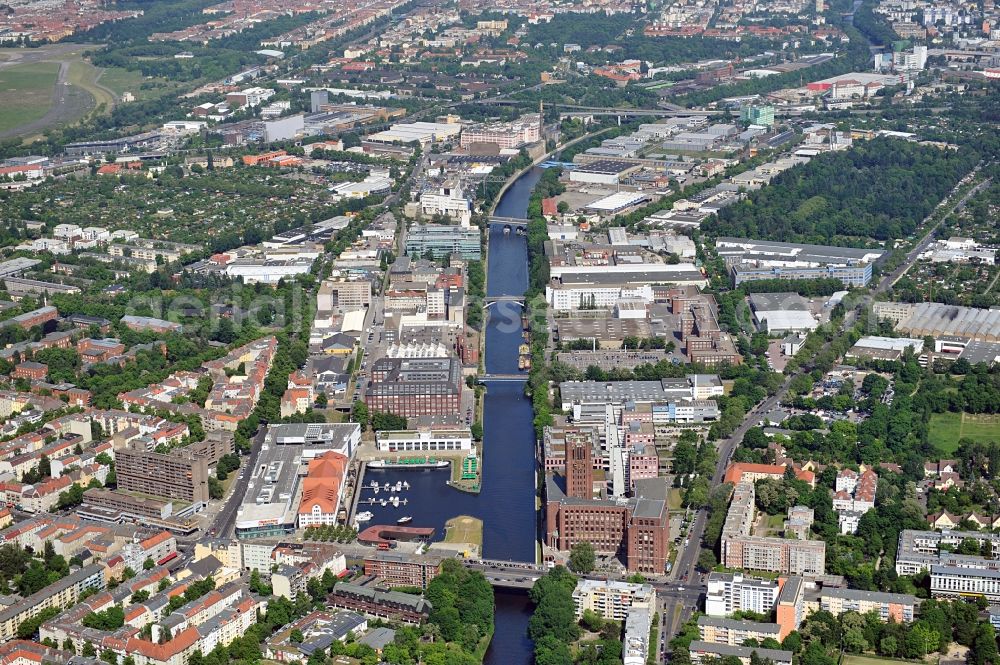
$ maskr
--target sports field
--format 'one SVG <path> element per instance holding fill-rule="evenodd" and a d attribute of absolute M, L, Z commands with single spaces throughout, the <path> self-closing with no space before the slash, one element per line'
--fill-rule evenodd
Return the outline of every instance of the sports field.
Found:
<path fill-rule="evenodd" d="M 964 438 L 983 442 L 1000 441 L 1000 415 L 945 412 L 932 415 L 929 424 L 928 438 L 938 451 L 945 455 L 953 453 L 957 449 L 959 441 Z"/>
<path fill-rule="evenodd" d="M 0 68 L 0 108 L 4 109 L 0 116 L 0 132 L 8 130 L 41 119 L 51 108 L 56 79 L 60 65 L 55 62 L 32 62 L 34 63 L 15 64 Z"/>
<path fill-rule="evenodd" d="M 445 542 L 450 543 L 470 543 L 481 547 L 482 543 L 482 534 L 483 524 L 481 520 L 474 517 L 464 516 L 458 516 L 447 521 L 446 526 Z"/>

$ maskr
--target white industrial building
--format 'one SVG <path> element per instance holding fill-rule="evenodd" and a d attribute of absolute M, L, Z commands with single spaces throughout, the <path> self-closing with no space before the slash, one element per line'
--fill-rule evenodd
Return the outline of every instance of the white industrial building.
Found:
<path fill-rule="evenodd" d="M 376 433 L 376 444 L 378 452 L 391 453 L 462 451 L 472 451 L 472 440 L 471 429 L 458 429 L 400 430 L 385 430 Z"/>
<path fill-rule="evenodd" d="M 298 257 L 286 259 L 237 259 L 226 266 L 226 275 L 235 278 L 242 278 L 245 283 L 252 283 L 277 284 L 281 279 L 309 273 L 313 263 L 313 259 L 305 257 Z"/>
<path fill-rule="evenodd" d="M 300 113 L 288 117 L 270 120 L 264 122 L 264 140 L 269 143 L 273 142 L 293 139 L 301 135 L 304 131 L 304 115 Z"/>
<path fill-rule="evenodd" d="M 633 192 L 620 192 L 596 200 L 586 205 L 586 209 L 600 214 L 607 215 L 615 214 L 627 209 L 638 205 L 648 200 L 650 198 L 645 194 Z"/>
<path fill-rule="evenodd" d="M 416 122 L 412 123 L 399 123 L 392 125 L 390 129 L 367 136 L 365 140 L 383 143 L 407 143 L 416 142 L 424 146 L 432 143 L 448 141 L 457 138 L 461 133 L 462 125 L 455 123 Z"/>
<path fill-rule="evenodd" d="M 556 311 L 567 311 L 588 308 L 608 309 L 615 307 L 621 300 L 638 300 L 648 303 L 653 301 L 652 284 L 694 285 L 702 288 L 708 284 L 704 274 L 692 264 L 652 264 L 646 263 L 603 266 L 552 266 L 550 275 L 553 281 L 546 287 L 546 300 Z"/>
<path fill-rule="evenodd" d="M 808 309 L 808 303 L 797 293 L 756 293 L 749 296 L 750 305 L 753 312 L 754 322 L 760 330 L 765 331 L 769 334 L 806 332 L 814 330 L 818 327 L 818 321 Z"/>
<path fill-rule="evenodd" d="M 471 204 L 459 186 L 443 186 L 436 192 L 427 192 L 421 193 L 419 202 L 421 215 L 427 217 L 438 215 L 445 216 L 458 222 L 462 227 L 466 228 L 470 227 L 472 213 Z"/>
<path fill-rule="evenodd" d="M 389 178 L 370 175 L 360 182 L 348 182 L 340 183 L 331 187 L 331 191 L 339 198 L 363 198 L 374 195 L 387 194 L 391 191 L 393 181 Z"/>

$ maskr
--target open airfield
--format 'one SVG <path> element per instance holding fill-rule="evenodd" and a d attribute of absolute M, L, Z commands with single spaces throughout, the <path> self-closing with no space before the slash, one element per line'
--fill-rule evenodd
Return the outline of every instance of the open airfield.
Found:
<path fill-rule="evenodd" d="M 54 126 L 71 124 L 80 120 L 103 104 L 106 110 L 114 106 L 118 95 L 100 82 L 102 70 L 83 60 L 83 53 L 94 46 L 77 44 L 53 44 L 37 48 L 16 48 L 0 49 L 0 107 L 5 111 L 0 116 L 0 139 L 32 136 Z"/>

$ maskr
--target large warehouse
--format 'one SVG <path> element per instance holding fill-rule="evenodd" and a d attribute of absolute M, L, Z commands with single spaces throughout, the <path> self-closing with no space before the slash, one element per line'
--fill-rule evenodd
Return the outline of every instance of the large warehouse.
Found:
<path fill-rule="evenodd" d="M 916 338 L 931 336 L 936 338 L 949 337 L 987 342 L 1000 342 L 1000 310 L 986 309 L 930 303 L 907 304 L 903 303 L 874 303 L 873 312 L 880 319 L 889 319 L 896 322 L 895 328 L 897 332 Z"/>
<path fill-rule="evenodd" d="M 788 292 L 786 293 L 756 293 L 749 296 L 750 305 L 753 312 L 754 321 L 760 330 L 765 331 L 769 334 L 780 333 L 807 332 L 816 329 L 818 322 L 808 310 L 808 303 L 799 294 Z"/>
<path fill-rule="evenodd" d="M 848 286 L 865 286 L 872 277 L 872 263 L 885 253 L 881 250 L 766 241 L 741 238 L 721 237 L 716 240 L 716 250 L 731 270 L 735 286 L 750 281 L 769 279 L 798 279 L 837 278 Z"/>
<path fill-rule="evenodd" d="M 570 173 L 570 181 L 573 182 L 608 185 L 617 185 L 620 179 L 628 174 L 641 169 L 641 164 L 624 161 L 607 159 L 576 166 Z"/>

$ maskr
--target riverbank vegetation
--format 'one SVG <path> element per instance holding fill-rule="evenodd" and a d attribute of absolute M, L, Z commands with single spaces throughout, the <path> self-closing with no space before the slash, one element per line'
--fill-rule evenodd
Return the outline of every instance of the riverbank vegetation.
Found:
<path fill-rule="evenodd" d="M 441 572 L 430 582 L 425 595 L 432 606 L 429 623 L 435 627 L 441 639 L 430 643 L 418 641 L 412 646 L 400 644 L 400 639 L 395 640 L 398 649 L 385 660 L 393 664 L 406 665 L 417 662 L 462 665 L 475 665 L 481 662 L 493 634 L 494 626 L 495 600 L 492 587 L 481 572 L 466 569 L 455 559 L 446 559 L 442 564 Z"/>

